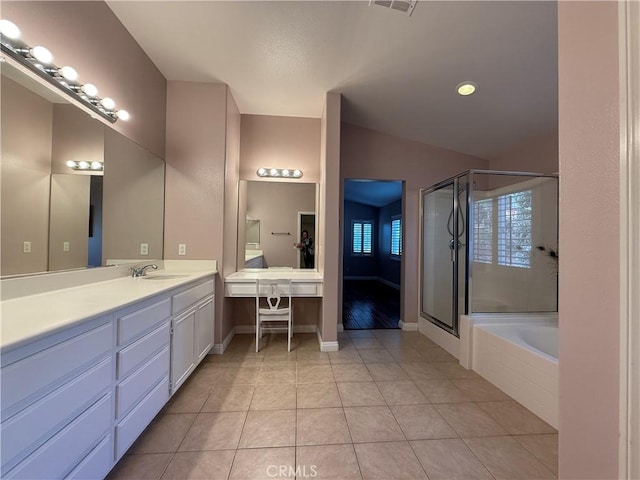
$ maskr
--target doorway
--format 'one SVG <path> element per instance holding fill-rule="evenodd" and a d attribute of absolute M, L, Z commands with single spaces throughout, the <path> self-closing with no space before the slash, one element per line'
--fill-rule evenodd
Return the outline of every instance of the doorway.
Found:
<path fill-rule="evenodd" d="M 345 330 L 370 329 L 400 329 L 402 266 L 403 223 L 402 219 L 403 201 L 403 181 L 359 179 L 345 179 L 344 184 L 343 223 L 343 266 L 342 325 Z"/>

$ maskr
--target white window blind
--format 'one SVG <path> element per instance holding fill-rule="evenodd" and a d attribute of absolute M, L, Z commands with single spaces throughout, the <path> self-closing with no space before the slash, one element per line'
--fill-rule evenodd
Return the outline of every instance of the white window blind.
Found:
<path fill-rule="evenodd" d="M 478 200 L 474 204 L 474 243 L 473 247 L 474 251 L 474 261 L 481 263 L 493 263 L 493 199 Z"/>
<path fill-rule="evenodd" d="M 395 216 L 397 217 L 392 217 L 391 228 L 391 255 L 396 256 L 401 256 L 402 252 L 402 225 L 400 216 Z"/>
<path fill-rule="evenodd" d="M 366 220 L 362 221 L 358 221 L 353 221 L 352 226 L 352 253 L 356 255 L 373 255 L 373 220 Z"/>
<path fill-rule="evenodd" d="M 532 191 L 528 190 L 499 196 L 497 199 L 498 203 L 498 264 L 501 265 L 525 268 L 530 268 L 530 261 L 532 237 Z"/>

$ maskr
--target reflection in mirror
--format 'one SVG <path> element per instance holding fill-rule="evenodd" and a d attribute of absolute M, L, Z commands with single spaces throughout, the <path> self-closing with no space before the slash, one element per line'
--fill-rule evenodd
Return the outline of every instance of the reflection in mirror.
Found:
<path fill-rule="evenodd" d="M 164 162 L 133 142 L 93 119 L 82 110 L 68 103 L 62 96 L 7 63 L 2 66 L 1 93 L 1 213 L 1 252 L 0 275 L 28 274 L 48 271 L 104 265 L 107 258 L 140 258 L 140 243 L 148 243 L 149 258 L 162 258 L 164 179 Z M 69 161 L 105 164 L 104 173 L 100 170 L 77 171 L 66 165 Z"/>
<path fill-rule="evenodd" d="M 316 197 L 316 184 L 307 183 L 252 181 L 241 181 L 239 204 L 239 225 L 244 227 L 238 234 L 238 250 L 245 253 L 244 258 L 239 258 L 238 270 L 245 268 L 271 268 L 276 267 L 305 268 L 305 264 L 301 242 L 301 230 L 307 230 L 313 246 L 305 252 L 311 255 L 315 253 Z M 313 263 L 307 262 L 308 268 L 314 268 Z"/>

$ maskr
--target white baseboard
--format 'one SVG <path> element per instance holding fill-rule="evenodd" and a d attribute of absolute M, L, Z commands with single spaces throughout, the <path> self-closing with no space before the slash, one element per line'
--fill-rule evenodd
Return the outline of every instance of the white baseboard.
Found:
<path fill-rule="evenodd" d="M 341 322 L 337 324 L 337 331 L 339 332 L 343 332 L 344 330 L 344 326 L 342 322 Z"/>
<path fill-rule="evenodd" d="M 215 344 L 209 354 L 219 354 L 219 355 L 223 354 L 226 349 L 232 340 L 236 333 L 236 328 L 234 327 L 225 338 L 221 344 Z"/>
<path fill-rule="evenodd" d="M 317 326 L 313 324 L 303 324 L 295 325 L 294 323 L 293 329 L 294 333 L 315 333 L 317 330 Z M 235 325 L 235 334 L 255 334 L 255 325 Z"/>
<path fill-rule="evenodd" d="M 390 281 L 380 277 L 376 277 L 377 280 L 382 283 L 388 286 L 397 290 L 400 290 L 401 286 Z"/>
<path fill-rule="evenodd" d="M 335 352 L 339 350 L 339 345 L 337 341 L 331 342 L 327 342 L 323 341 L 320 329 L 317 329 L 318 343 L 319 341 L 320 351 L 323 352 Z"/>
<path fill-rule="evenodd" d="M 431 322 L 423 318 L 419 318 L 419 331 L 439 346 L 443 348 L 457 359 L 460 357 L 460 339 L 449 333 L 443 329 L 435 325 Z"/>
<path fill-rule="evenodd" d="M 418 323 L 410 323 L 399 320 L 399 327 L 404 331 L 418 331 Z"/>

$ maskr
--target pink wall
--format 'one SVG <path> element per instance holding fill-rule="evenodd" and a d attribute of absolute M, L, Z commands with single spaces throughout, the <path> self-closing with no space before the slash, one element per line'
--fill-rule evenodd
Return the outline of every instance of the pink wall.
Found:
<path fill-rule="evenodd" d="M 302 181 L 319 183 L 320 161 L 320 120 L 315 118 L 268 116 L 242 114 L 241 119 L 240 164 L 240 180 L 259 180 L 270 181 L 257 176 L 256 172 L 259 168 L 264 167 L 299 169 L 303 171 Z"/>
<path fill-rule="evenodd" d="M 419 210 L 420 202 L 419 191 L 456 174 L 472 168 L 488 168 L 488 162 L 478 158 L 412 141 L 402 139 L 368 129 L 347 124 L 342 124 L 340 189 L 345 178 L 354 178 L 405 181 L 405 197 L 403 203 L 404 234 L 402 276 L 402 292 L 401 317 L 404 322 L 413 323 L 418 322 L 419 312 L 419 301 L 418 290 L 420 282 L 419 253 L 419 231 L 420 227 Z"/>
<path fill-rule="evenodd" d="M 12 20 L 21 30 L 24 41 L 33 46 L 42 44 L 53 53 L 57 66 L 71 65 L 78 71 L 80 81 L 94 83 L 98 88 L 101 96 L 109 96 L 117 102 L 117 106 L 126 109 L 131 115 L 129 122 L 117 121 L 113 128 L 163 158 L 165 145 L 165 114 L 166 80 L 106 4 L 101 1 L 6 1 L 2 0 L 2 18 Z"/>
<path fill-rule="evenodd" d="M 618 3 L 602 2 L 558 2 L 559 43 L 560 233 L 559 313 L 560 317 L 560 447 L 559 477 L 565 479 L 618 479 L 619 383 L 619 320 L 620 316 L 619 267 L 620 238 L 619 215 L 619 150 Z"/>
<path fill-rule="evenodd" d="M 514 148 L 495 157 L 490 159 L 490 168 L 496 170 L 532 172 L 550 174 L 557 173 L 559 166 L 558 141 L 558 131 L 553 131 L 545 135 L 530 139 Z"/>

